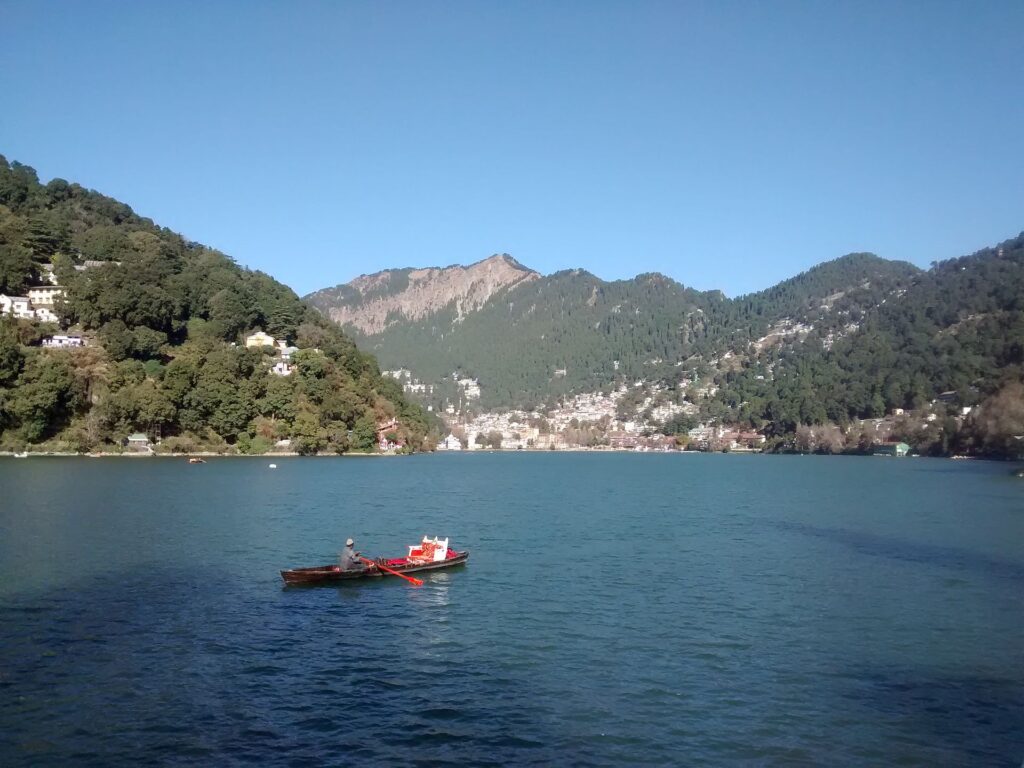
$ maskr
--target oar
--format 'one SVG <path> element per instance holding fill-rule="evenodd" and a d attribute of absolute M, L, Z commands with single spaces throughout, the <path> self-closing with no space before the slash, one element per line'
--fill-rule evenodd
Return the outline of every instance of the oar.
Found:
<path fill-rule="evenodd" d="M 411 577 L 389 568 L 381 564 L 366 558 L 360 557 L 361 560 L 366 563 L 374 566 L 381 570 L 404 579 L 416 586 L 421 586 L 424 582 L 419 579 Z"/>

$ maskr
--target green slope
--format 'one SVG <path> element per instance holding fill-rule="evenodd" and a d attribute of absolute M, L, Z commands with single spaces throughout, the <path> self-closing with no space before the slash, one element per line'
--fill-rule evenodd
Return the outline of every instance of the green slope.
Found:
<path fill-rule="evenodd" d="M 501 291 L 479 310 L 459 319 L 453 305 L 417 322 L 398 317 L 385 332 L 368 336 L 351 327 L 347 329 L 363 347 L 374 352 L 386 368 L 409 368 L 420 379 L 435 386 L 435 404 L 456 394 L 449 377 L 456 370 L 481 380 L 483 408 L 523 407 L 546 402 L 567 394 L 605 389 L 639 379 L 673 382 L 685 371 L 730 350 L 741 351 L 781 320 L 841 325 L 857 321 L 865 310 L 907 284 L 921 271 L 908 264 L 888 261 L 866 254 L 854 254 L 819 266 L 770 290 L 729 301 L 719 292 L 697 292 L 659 274 L 641 275 L 631 280 L 606 282 L 582 270 L 565 271 Z M 347 303 L 349 294 L 342 287 L 333 290 L 334 300 Z M 324 292 L 317 292 L 321 309 L 331 305 Z M 377 290 L 399 292 L 402 286 L 384 285 Z"/>
<path fill-rule="evenodd" d="M 776 433 L 790 432 L 798 425 L 881 416 L 895 408 L 916 409 L 944 392 L 955 392 L 954 400 L 963 406 L 976 403 L 1002 386 L 1021 379 L 1024 363 L 1024 235 L 972 255 L 936 264 L 930 271 L 917 273 L 905 290 L 859 313 L 857 329 L 827 346 L 822 329 L 816 329 L 800 342 L 768 352 L 751 365 L 722 377 L 717 401 L 729 408 L 723 417 L 769 424 Z"/>
<path fill-rule="evenodd" d="M 59 179 L 41 185 L 32 168 L 0 158 L 0 293 L 16 295 L 44 282 L 46 267 L 52 267 L 68 295 L 56 308 L 63 324 L 87 335 L 95 344 L 79 351 L 50 351 L 37 346 L 42 335 L 60 330 L 33 322 L 0 318 L 0 445 L 10 448 L 46 443 L 48 447 L 90 450 L 116 445 L 135 430 L 170 438 L 164 443 L 184 449 L 207 447 L 255 453 L 286 437 L 301 451 L 372 449 L 376 424 L 398 416 L 395 438 L 414 449 L 421 446 L 428 427 L 425 412 L 405 400 L 395 382 L 381 377 L 375 360 L 281 284 L 264 274 L 241 268 L 224 254 L 184 238 L 135 214 L 127 205 Z M 292 376 L 275 376 L 268 371 L 275 358 L 268 349 L 245 349 L 242 338 L 256 327 L 298 346 Z"/>
<path fill-rule="evenodd" d="M 940 454 L 958 448 L 994 455 L 1013 455 L 1013 436 L 1003 430 L 975 427 L 983 421 L 1017 424 L 1015 385 L 1024 376 L 1024 240 L 1019 237 L 969 256 L 936 264 L 929 270 L 867 254 L 852 254 L 824 263 L 764 291 L 729 300 L 718 292 L 696 292 L 660 275 L 642 275 L 627 281 L 605 282 L 581 270 L 561 272 L 498 292 L 481 309 L 459 318 L 452 306 L 416 322 L 397 315 L 387 331 L 369 336 L 351 332 L 389 368 L 405 367 L 434 388 L 434 404 L 460 397 L 450 375 L 455 371 L 480 379 L 482 409 L 538 406 L 576 392 L 603 390 L 643 379 L 644 387 L 631 390 L 627 405 L 638 403 L 656 386 L 666 390 L 659 397 L 691 400 L 700 420 L 754 427 L 778 436 L 792 436 L 800 424 L 838 424 L 921 407 L 944 393 L 951 402 L 935 424 L 921 426 L 914 444 Z M 987 401 L 998 406 L 982 408 L 982 417 L 962 420 L 960 408 Z M 401 292 L 400 282 L 378 286 L 379 295 Z M 694 420 L 686 417 L 673 426 L 673 431 Z M 335 298 L 346 301 L 344 289 Z"/>

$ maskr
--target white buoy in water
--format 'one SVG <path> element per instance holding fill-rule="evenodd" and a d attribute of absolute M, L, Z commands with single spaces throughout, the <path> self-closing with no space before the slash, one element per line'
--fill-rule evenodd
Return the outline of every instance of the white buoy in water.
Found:
<path fill-rule="evenodd" d="M 273 463 L 269 464 L 269 466 L 270 469 L 276 469 L 277 467 L 277 465 Z"/>

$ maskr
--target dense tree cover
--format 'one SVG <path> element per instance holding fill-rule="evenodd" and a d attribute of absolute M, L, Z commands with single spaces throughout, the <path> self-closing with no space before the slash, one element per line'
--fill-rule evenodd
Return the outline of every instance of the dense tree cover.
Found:
<path fill-rule="evenodd" d="M 1024 235 L 969 256 L 935 264 L 928 271 L 868 254 L 853 254 L 822 264 L 768 290 L 730 300 L 718 292 L 698 293 L 657 274 L 609 283 L 579 270 L 558 273 L 499 292 L 478 311 L 459 319 L 453 307 L 420 321 L 400 320 L 382 333 L 359 339 L 390 368 L 404 367 L 435 387 L 434 402 L 457 401 L 460 393 L 450 378 L 453 371 L 480 378 L 483 409 L 534 406 L 577 392 L 602 390 L 639 380 L 666 385 L 672 393 L 689 382 L 685 396 L 699 407 L 698 419 L 761 429 L 790 447 L 799 427 L 836 425 L 844 434 L 843 450 L 849 449 L 846 431 L 852 420 L 881 417 L 896 408 L 917 409 L 949 391 L 957 406 L 974 406 L 1024 376 Z M 1007 453 L 1010 445 L 988 436 L 992 430 L 975 425 L 969 442 L 963 420 L 944 421 L 908 435 L 928 452 L 948 452 L 959 447 L 987 453 Z M 624 417 L 633 418 L 645 392 L 631 389 L 634 396 L 620 404 Z M 677 419 L 663 426 L 672 434 L 683 431 L 690 419 Z M 821 445 L 835 446 L 834 433 L 818 431 Z M 390 290 L 388 281 L 379 282 L 377 292 Z"/>
<path fill-rule="evenodd" d="M 0 443 L 19 446 L 49 441 L 55 447 L 90 450 L 118 443 L 134 430 L 165 437 L 165 444 L 184 450 L 208 446 L 256 453 L 285 438 L 302 453 L 373 449 L 377 423 L 397 416 L 401 443 L 419 449 L 430 426 L 422 409 L 406 401 L 395 382 L 381 377 L 375 360 L 303 302 L 290 289 L 262 273 L 243 269 L 223 253 L 190 241 L 135 214 L 128 206 L 60 179 L 41 185 L 32 168 L 0 158 L 0 293 L 19 294 L 42 281 L 44 267 L 52 265 L 67 295 L 56 307 L 63 323 L 89 335 L 100 344 L 80 350 L 47 350 L 31 345 L 41 336 L 37 324 L 0 318 Z M 298 347 L 292 376 L 273 375 L 271 349 L 245 349 L 243 337 L 257 327 Z"/>
<path fill-rule="evenodd" d="M 460 322 L 453 306 L 422 321 L 397 323 L 383 333 L 368 338 L 349 328 L 364 347 L 373 350 L 386 366 L 409 368 L 426 381 L 437 384 L 455 371 L 480 379 L 483 386 L 481 406 L 487 408 L 531 405 L 576 392 L 600 390 L 622 380 L 648 377 L 663 370 L 666 362 L 686 353 L 689 339 L 688 316 L 709 300 L 705 296 L 660 275 L 642 275 L 632 280 L 607 283 L 584 271 L 573 269 L 500 292 L 475 313 Z M 455 388 L 440 386 L 437 399 L 456 396 Z"/>
<path fill-rule="evenodd" d="M 882 259 L 872 254 L 854 253 L 826 262 L 766 290 L 718 303 L 708 315 L 692 348 L 693 353 L 709 357 L 730 349 L 742 351 L 747 343 L 765 336 L 774 325 L 785 319 L 813 325 L 821 336 L 852 323 L 860 322 L 865 313 L 899 290 L 905 289 L 922 271 L 907 263 Z"/>
<path fill-rule="evenodd" d="M 730 350 L 743 350 L 782 319 L 818 324 L 824 331 L 860 321 L 866 310 L 905 285 L 920 271 L 908 264 L 883 260 L 868 254 L 854 254 L 826 263 L 764 292 L 729 301 L 719 292 L 697 292 L 659 274 L 643 274 L 631 280 L 605 282 L 582 270 L 565 271 L 501 291 L 471 316 L 459 318 L 454 306 L 420 321 L 401 320 L 379 334 L 367 336 L 348 328 L 364 348 L 371 349 L 386 367 L 411 369 L 420 379 L 435 385 L 435 404 L 459 397 L 454 385 L 443 381 L 455 371 L 481 379 L 483 409 L 536 405 L 579 392 L 601 390 L 640 379 L 674 384 L 684 371 L 700 369 L 704 363 Z M 358 292 L 344 286 L 317 294 L 317 307 L 326 308 L 334 301 L 352 305 Z M 374 285 L 377 292 L 391 289 L 390 278 Z"/>
<path fill-rule="evenodd" d="M 971 406 L 997 391 L 1001 386 L 1024 378 L 1024 234 L 993 249 L 934 265 L 932 269 L 917 276 L 903 294 L 863 312 L 857 329 L 828 348 L 817 328 L 801 341 L 749 360 L 741 369 L 723 374 L 715 400 L 725 408 L 727 417 L 759 427 L 765 425 L 775 434 L 792 433 L 798 424 L 848 423 L 851 419 L 879 417 L 896 408 L 915 409 L 950 391 L 957 404 Z"/>
<path fill-rule="evenodd" d="M 1024 382 L 1011 380 L 983 402 L 971 415 L 957 434 L 954 449 L 961 452 L 1006 457 L 1024 457 Z"/>

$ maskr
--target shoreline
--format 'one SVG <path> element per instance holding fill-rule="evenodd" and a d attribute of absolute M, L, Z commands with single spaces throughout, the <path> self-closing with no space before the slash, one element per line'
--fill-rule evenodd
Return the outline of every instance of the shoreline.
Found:
<path fill-rule="evenodd" d="M 98 452 L 84 453 L 53 451 L 28 451 L 26 455 L 11 451 L 0 451 L 0 458 L 112 458 L 143 459 L 150 458 L 187 460 L 191 458 L 258 459 L 293 458 L 392 458 L 435 455 L 488 454 L 548 454 L 589 453 L 629 455 L 728 455 L 745 456 L 753 455 L 768 456 L 827 456 L 839 458 L 861 457 L 882 458 L 897 458 L 880 454 L 766 453 L 762 451 L 637 451 L 628 449 L 588 448 L 577 448 L 552 450 L 542 449 L 497 450 L 493 449 L 453 451 L 447 450 L 425 451 L 413 454 L 385 453 L 328 453 L 305 455 L 294 452 L 279 452 L 259 454 L 222 453 L 209 451 L 176 454 L 168 453 L 122 452 Z M 910 456 L 898 458 L 931 458 L 952 461 L 988 461 L 1008 463 L 1021 463 L 1024 458 L 1002 458 L 979 456 L 951 455 L 926 457 Z"/>
<path fill-rule="evenodd" d="M 206 451 L 183 453 L 113 452 L 92 452 L 86 453 L 51 451 L 26 451 L 27 455 L 11 451 L 0 451 L 0 458 L 76 457 L 81 458 L 176 459 L 203 458 L 238 458 L 247 459 L 300 457 L 305 458 L 394 458 L 412 454 L 384 453 L 347 453 L 343 454 L 327 453 L 304 455 L 297 452 L 280 452 L 257 454 L 226 453 Z"/>

